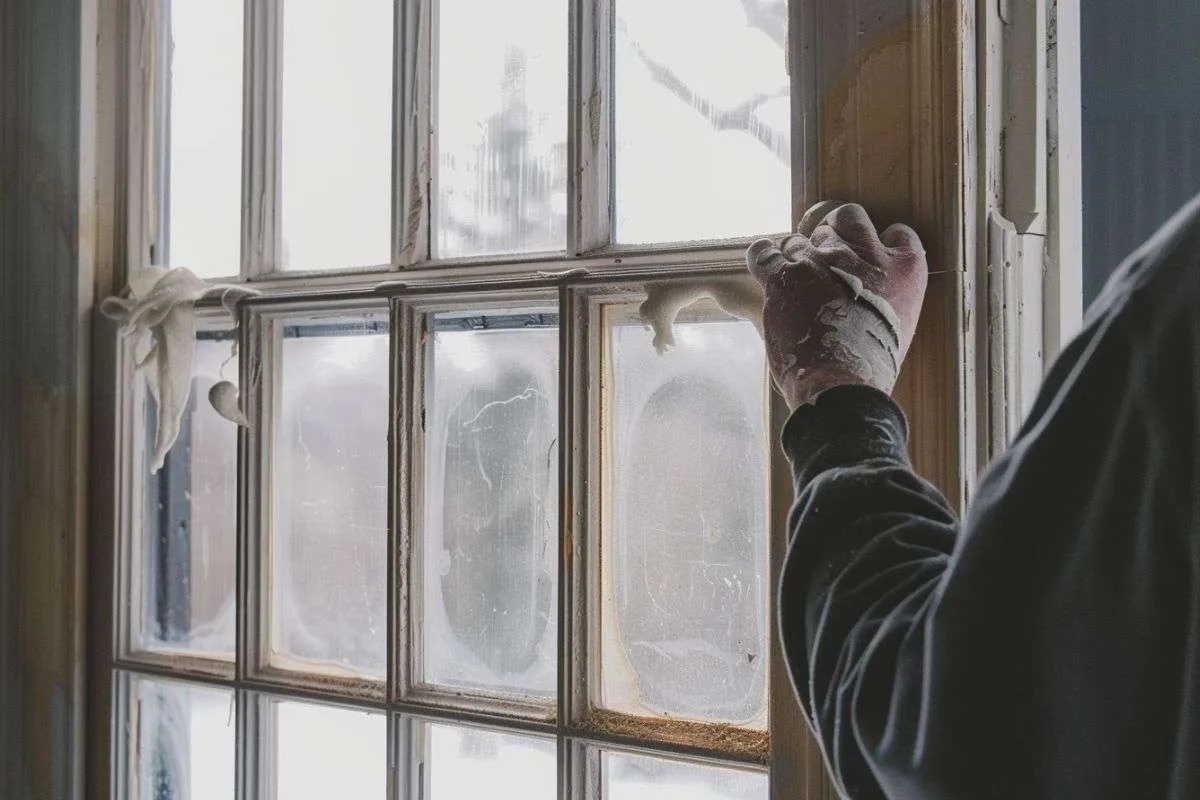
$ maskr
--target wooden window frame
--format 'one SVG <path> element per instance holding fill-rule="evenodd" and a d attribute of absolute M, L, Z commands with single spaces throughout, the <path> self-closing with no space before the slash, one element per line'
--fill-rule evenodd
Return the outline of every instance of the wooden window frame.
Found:
<path fill-rule="evenodd" d="M 959 502 L 969 493 L 969 469 L 981 450 L 972 421 L 981 402 L 974 344 L 983 325 L 975 276 L 985 257 L 975 223 L 976 205 L 985 194 L 963 164 L 977 163 L 981 123 L 970 110 L 976 98 L 969 67 L 975 52 L 974 12 L 964 5 L 910 3 L 898 24 L 902 70 L 884 81 L 869 60 L 823 50 L 824 32 L 867 16 L 866 3 L 792 0 L 789 53 L 793 77 L 793 220 L 814 198 L 848 197 L 889 218 L 914 220 L 930 251 L 934 271 L 924 319 L 897 394 L 919 432 L 913 443 L 914 464 Z M 241 278 L 268 293 L 244 311 L 243 354 L 255 346 L 257 307 L 312 303 L 385 303 L 393 306 L 393 343 L 401 334 L 409 299 L 427 293 L 545 290 L 561 293 L 563 358 L 583 346 L 576 321 L 578 287 L 610 282 L 741 272 L 745 240 L 629 247 L 612 245 L 610 49 L 601 45 L 611 33 L 611 0 L 570 0 L 568 241 L 564 253 L 429 260 L 430 137 L 409 135 L 429 128 L 432 79 L 431 0 L 397 0 L 394 143 L 393 265 L 318 272 L 273 272 L 278 232 L 275 187 L 277 183 L 278 19 L 271 0 L 247 0 Z M 147 24 L 137 0 L 100 0 L 110 12 L 105 23 L 121 32 L 106 44 L 126 69 L 103 87 L 120 100 L 114 194 L 122 199 L 112 279 L 146 263 L 150 241 L 146 136 L 154 78 L 146 72 L 139 33 Z M 399 676 L 389 675 L 389 698 L 356 699 L 311 686 L 239 674 L 232 679 L 201 668 L 184 677 L 236 688 L 238 712 L 238 782 L 243 797 L 256 797 L 254 738 L 257 699 L 262 693 L 387 710 L 391 754 L 407 741 L 405 716 L 549 733 L 545 726 L 483 709 L 448 713 L 429 698 L 399 698 Z M 94 594 L 93 639 L 113 643 L 95 649 L 91 670 L 91 775 L 106 775 L 122 747 L 120 703 L 109 694 L 116 667 L 170 679 L 181 674 L 172 667 L 131 659 L 109 612 L 120 596 L 100 587 Z M 770 772 L 772 797 L 832 797 L 818 748 L 799 712 L 776 645 L 772 640 Z M 560 797 L 572 786 L 593 793 L 599 787 L 597 746 L 648 752 L 639 742 L 573 728 L 581 702 L 559 686 L 567 746 L 559 746 Z M 97 413 L 114 421 L 98 426 L 97 441 L 116 441 L 115 464 L 128 457 L 119 434 L 129 422 L 126 400 L 111 396 L 123 358 L 102 345 L 97 357 Z M 901 124 L 895 140 L 873 159 L 893 179 L 886 187 L 855 158 L 879 149 L 869 122 L 851 115 L 838 119 L 830 100 L 849 83 L 850 103 L 861 109 L 880 100 Z M 782 452 L 772 448 L 771 583 L 782 562 L 791 479 Z M 99 501 L 94 513 L 109 545 L 101 566 L 120 562 L 121 487 L 98 481 L 99 494 L 116 493 L 116 502 Z M 703 746 L 660 744 L 647 750 L 705 763 L 762 764 Z M 586 589 L 586 578 L 566 568 L 560 582 L 561 613 L 578 613 L 571 597 Z M 569 402 L 561 396 L 565 432 L 584 414 L 577 390 Z M 91 797 L 107 797 L 119 784 L 112 780 L 89 781 Z M 245 605 L 239 609 L 239 652 L 250 652 Z M 250 434 L 238 446 L 243 470 L 255 462 Z M 778 430 L 787 412 L 776 398 L 771 410 L 770 429 Z M 394 390 L 403 398 L 411 388 L 393 363 Z M 563 675 L 581 667 L 576 651 L 560 662 Z M 394 796 L 409 778 L 393 772 L 388 782 Z M 242 515 L 255 501 L 248 492 L 239 502 Z M 243 358 L 243 383 L 250 377 L 252 359 Z M 249 579 L 245 552 L 238 586 Z M 392 473 L 401 454 L 392 442 Z"/>

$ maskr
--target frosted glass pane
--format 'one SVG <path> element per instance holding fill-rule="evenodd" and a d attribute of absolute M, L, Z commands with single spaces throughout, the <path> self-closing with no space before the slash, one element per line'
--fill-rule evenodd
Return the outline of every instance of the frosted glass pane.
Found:
<path fill-rule="evenodd" d="M 438 315 L 434 320 L 427 383 L 426 484 L 424 541 L 421 546 L 424 674 L 425 682 L 484 691 L 553 698 L 556 679 L 556 644 L 558 465 L 557 415 L 558 346 L 557 315 L 551 312 L 497 312 L 484 316 Z"/>
<path fill-rule="evenodd" d="M 518 797 L 524 800 L 554 800 L 557 796 L 557 772 L 556 749 L 553 741 L 526 736 L 504 734 L 482 729 L 430 723 L 423 724 L 426 747 L 424 770 L 429 784 L 419 796 L 431 800 L 476 800 L 480 798 Z"/>
<path fill-rule="evenodd" d="M 237 380 L 238 364 L 232 353 L 232 331 L 199 333 L 194 355 L 191 393 L 180 425 L 180 434 L 158 473 L 152 475 L 143 463 L 145 495 L 142 516 L 139 578 L 142 603 L 139 647 L 154 650 L 181 650 L 213 657 L 233 658 L 235 631 L 235 599 L 237 436 L 235 424 L 217 415 L 207 400 L 209 388 L 219 379 Z M 145 448 L 153 448 L 155 411 L 153 399 L 147 396 Z"/>
<path fill-rule="evenodd" d="M 312 669 L 382 678 L 385 672 L 386 626 L 386 511 L 389 356 L 388 327 L 385 319 L 364 316 L 282 324 L 281 361 L 275 390 L 277 414 L 274 430 L 271 619 L 272 662 L 290 669 Z"/>
<path fill-rule="evenodd" d="M 153 800 L 181 798 L 234 798 L 235 756 L 235 703 L 233 693 L 226 690 L 132 676 L 129 683 L 136 708 L 133 717 L 135 724 L 130 730 L 130 752 L 135 761 L 131 777 L 137 788 L 135 797 Z"/>
<path fill-rule="evenodd" d="M 608 305 L 605 316 L 611 388 L 605 393 L 601 543 L 602 705 L 613 710 L 640 715 L 661 715 L 766 728 L 767 440 L 764 423 L 767 385 L 762 343 L 751 323 L 730 319 L 714 309 L 689 311 L 676 326 L 677 347 L 660 356 L 653 350 L 651 331 L 629 319 L 628 310 Z"/>
<path fill-rule="evenodd" d="M 166 252 L 157 256 L 162 264 L 186 267 L 201 277 L 236 276 L 240 271 L 241 203 L 243 0 L 169 0 L 164 9 L 169 16 L 170 44 L 162 43 L 159 57 L 169 58 L 166 139 L 162 144 L 167 153 L 165 197 Z"/>
<path fill-rule="evenodd" d="M 790 225 L 789 81 L 785 69 L 787 0 L 615 0 L 615 234 L 620 243 L 639 243 L 714 239 L 786 231 Z"/>
<path fill-rule="evenodd" d="M 602 754 L 603 786 L 604 800 L 732 800 L 765 800 L 768 796 L 768 780 L 765 773 L 760 773 L 673 761 L 657 758 L 609 752 Z"/>
<path fill-rule="evenodd" d="M 281 180 L 282 269 L 308 270 L 388 264 L 391 260 L 391 235 L 393 36 L 393 0 L 282 0 L 282 61 Z"/>
<path fill-rule="evenodd" d="M 439 0 L 437 40 L 436 159 L 434 235 L 436 254 L 442 257 L 563 250 L 566 232 L 566 156 L 568 60 L 567 0 Z"/>
<path fill-rule="evenodd" d="M 272 701 L 275 711 L 275 800 L 329 800 L 333 798 L 352 798 L 356 800 L 385 800 L 387 776 L 386 718 L 380 714 L 291 701 Z"/>

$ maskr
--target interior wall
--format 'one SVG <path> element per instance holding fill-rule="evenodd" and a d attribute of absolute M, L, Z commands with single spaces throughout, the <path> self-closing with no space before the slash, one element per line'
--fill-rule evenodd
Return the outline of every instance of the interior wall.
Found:
<path fill-rule="evenodd" d="M 1095 297 L 1114 268 L 1200 189 L 1200 35 L 1200 5 L 1193 0 L 1089 0 L 1081 5 L 1082 47 L 1083 250 L 1085 303 Z"/>
<path fill-rule="evenodd" d="M 89 215 L 81 212 L 81 101 L 86 80 L 81 67 L 86 0 L 5 0 L 0 3 L 0 601 L 0 795 L 7 800 L 55 800 L 77 796 L 82 787 L 81 733 L 83 648 L 82 553 L 84 500 L 81 473 L 86 447 L 85 318 L 91 295 L 87 234 Z"/>

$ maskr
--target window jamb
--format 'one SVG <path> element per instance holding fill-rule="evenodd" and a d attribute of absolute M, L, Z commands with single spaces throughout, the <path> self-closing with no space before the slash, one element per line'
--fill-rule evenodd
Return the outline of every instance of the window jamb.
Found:
<path fill-rule="evenodd" d="M 241 273 L 244 280 L 278 272 L 278 255 L 281 251 L 279 221 L 279 186 L 281 87 L 281 56 L 280 37 L 283 3 L 278 0 L 244 0 L 245 16 L 244 30 L 243 83 L 242 228 Z"/>

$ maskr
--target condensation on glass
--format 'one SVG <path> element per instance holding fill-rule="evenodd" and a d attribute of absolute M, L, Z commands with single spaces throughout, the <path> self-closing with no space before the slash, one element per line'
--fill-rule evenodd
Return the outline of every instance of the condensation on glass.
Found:
<path fill-rule="evenodd" d="M 747 770 L 718 767 L 617 752 L 602 752 L 601 757 L 602 781 L 602 797 L 606 800 L 644 800 L 649 797 L 659 800 L 766 800 L 768 796 L 768 779 L 765 772 L 752 772 Z"/>
<path fill-rule="evenodd" d="M 442 258 L 564 250 L 566 231 L 568 32 L 566 0 L 439 0 L 436 34 L 435 161 L 433 235 L 435 254 Z"/>
<path fill-rule="evenodd" d="M 306 270 L 389 264 L 391 259 L 393 40 L 393 0 L 282 0 L 282 87 L 280 137 L 281 269 Z"/>
<path fill-rule="evenodd" d="M 557 796 L 557 771 L 556 746 L 553 740 L 448 724 L 418 722 L 415 739 L 418 780 L 423 782 L 416 796 L 430 800 L 473 800 L 492 797 L 519 797 L 523 800 L 554 800 Z"/>
<path fill-rule="evenodd" d="M 157 7 L 167 19 L 161 29 L 167 34 L 154 44 L 158 59 L 168 67 L 163 71 L 164 99 L 160 122 L 152 131 L 165 158 L 160 164 L 161 197 L 160 230 L 154 256 L 156 263 L 189 269 L 201 277 L 234 276 L 240 272 L 242 127 L 243 0 L 168 0 Z"/>
<path fill-rule="evenodd" d="M 295 701 L 266 699 L 269 716 L 268 723 L 273 725 L 274 757 L 269 763 L 274 769 L 272 784 L 274 800 L 328 800 L 332 798 L 385 798 L 386 794 L 388 759 L 387 752 L 386 717 L 382 714 Z"/>
<path fill-rule="evenodd" d="M 369 314 L 302 319 L 278 318 L 273 323 L 273 340 L 278 356 L 270 408 L 273 414 L 271 468 L 270 661 L 278 667 L 383 678 L 386 666 L 387 458 L 389 375 L 389 326 L 385 314 Z"/>
<path fill-rule="evenodd" d="M 220 379 L 237 380 L 238 364 L 233 351 L 234 331 L 202 330 L 197 334 L 190 394 L 181 422 L 179 435 L 158 473 L 151 475 L 144 458 L 151 446 L 143 447 L 142 476 L 143 490 L 137 579 L 140 585 L 141 605 L 135 648 L 151 650 L 183 651 L 202 656 L 232 659 L 235 639 L 235 605 L 237 434 L 236 425 L 217 414 L 207 400 L 209 388 Z M 154 442 L 155 416 L 154 399 L 147 392 L 144 405 L 145 443 Z"/>
<path fill-rule="evenodd" d="M 558 319 L 556 309 L 440 313 L 426 318 L 425 393 L 424 525 L 420 551 L 420 621 L 423 683 L 476 691 L 552 699 L 556 680 L 558 456 Z"/>
<path fill-rule="evenodd" d="M 131 722 L 124 733 L 129 737 L 128 751 L 134 760 L 129 775 L 135 798 L 230 798 L 235 796 L 235 702 L 233 692 L 225 689 L 128 675 Z"/>
<path fill-rule="evenodd" d="M 614 103 L 615 133 L 615 239 L 624 244 L 718 239 L 784 231 L 790 228 L 790 186 L 789 81 L 785 67 L 787 27 L 787 0 L 615 0 Z"/>
<path fill-rule="evenodd" d="M 675 327 L 676 347 L 661 356 L 654 351 L 651 333 L 633 317 L 629 305 L 604 305 L 604 359 L 601 455 L 601 706 L 624 713 L 729 723 L 759 729 L 766 729 L 767 597 L 767 387 L 763 345 L 751 323 L 730 318 L 708 303 L 684 311 Z"/>

